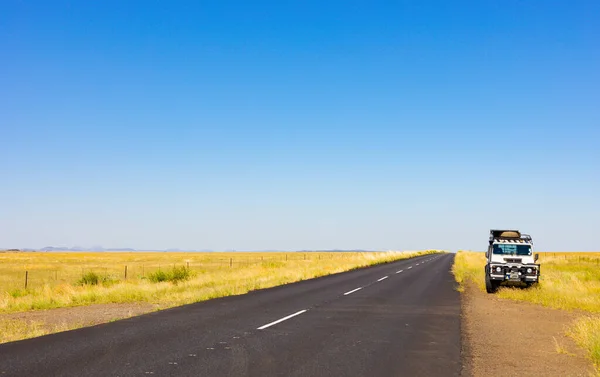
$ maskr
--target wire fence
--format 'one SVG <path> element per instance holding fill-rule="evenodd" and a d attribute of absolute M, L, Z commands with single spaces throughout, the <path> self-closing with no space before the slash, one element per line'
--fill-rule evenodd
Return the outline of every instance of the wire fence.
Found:
<path fill-rule="evenodd" d="M 83 261 L 79 264 L 57 264 L 53 267 L 30 265 L 12 268 L 8 271 L 2 270 L 0 277 L 0 292 L 5 291 L 10 292 L 14 291 L 19 294 L 18 290 L 38 288 L 46 285 L 51 286 L 63 284 L 78 284 L 86 274 L 92 273 L 107 281 L 136 281 L 145 280 L 151 275 L 159 271 L 169 271 L 175 268 L 186 268 L 193 274 L 200 274 L 222 269 L 239 269 L 262 265 L 269 267 L 283 266 L 289 262 L 297 263 L 304 261 L 311 263 L 322 260 L 330 260 L 351 258 L 355 253 L 309 253 L 279 253 L 275 255 L 220 257 L 214 257 L 170 263 L 151 261 L 135 261 L 124 263 L 96 264 Z"/>
<path fill-rule="evenodd" d="M 592 253 L 596 255 L 584 255 L 573 253 L 573 255 L 569 255 L 569 253 L 560 253 L 544 252 L 539 253 L 539 262 L 544 260 L 548 261 L 552 260 L 559 261 L 564 261 L 576 263 L 593 263 L 600 264 L 600 253 Z"/>

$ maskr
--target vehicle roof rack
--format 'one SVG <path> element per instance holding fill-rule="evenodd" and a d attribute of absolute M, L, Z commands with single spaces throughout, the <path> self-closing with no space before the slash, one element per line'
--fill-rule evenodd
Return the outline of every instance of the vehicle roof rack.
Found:
<path fill-rule="evenodd" d="M 529 243 L 533 244 L 532 237 L 527 234 L 521 234 L 521 232 L 517 230 L 505 230 L 491 229 L 490 234 L 489 243 L 491 244 L 495 242 L 505 241 L 517 243 Z"/>

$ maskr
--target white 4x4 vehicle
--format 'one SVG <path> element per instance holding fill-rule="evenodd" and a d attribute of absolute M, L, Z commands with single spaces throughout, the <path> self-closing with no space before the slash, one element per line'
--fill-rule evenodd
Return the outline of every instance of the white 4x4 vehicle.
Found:
<path fill-rule="evenodd" d="M 525 234 L 521 234 L 518 230 L 490 230 L 489 246 L 486 253 L 487 263 L 485 267 L 486 291 L 493 294 L 503 282 L 525 283 L 528 287 L 538 282 L 540 274 L 540 265 L 536 263 L 538 259 L 538 254 L 533 255 L 533 242 L 531 236 Z"/>

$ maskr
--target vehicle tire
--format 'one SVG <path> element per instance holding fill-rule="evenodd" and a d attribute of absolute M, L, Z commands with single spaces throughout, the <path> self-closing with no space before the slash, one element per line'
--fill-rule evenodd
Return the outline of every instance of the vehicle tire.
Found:
<path fill-rule="evenodd" d="M 493 281 L 491 279 L 488 275 L 486 275 L 485 282 L 486 287 L 486 291 L 488 294 L 495 293 L 496 288 Z"/>

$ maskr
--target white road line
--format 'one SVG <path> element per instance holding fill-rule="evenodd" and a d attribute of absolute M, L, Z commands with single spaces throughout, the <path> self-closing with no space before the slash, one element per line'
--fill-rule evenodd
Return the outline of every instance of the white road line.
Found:
<path fill-rule="evenodd" d="M 400 270 L 395 273 L 397 274 L 403 272 L 403 270 Z"/>
<path fill-rule="evenodd" d="M 408 269 L 412 269 L 412 266 L 409 266 Z"/>
<path fill-rule="evenodd" d="M 361 287 L 357 288 L 353 290 L 349 291 L 345 293 L 344 294 L 344 295 L 348 295 L 353 293 L 357 291 L 362 289 L 364 287 Z"/>
<path fill-rule="evenodd" d="M 257 328 L 258 330 L 262 330 L 274 325 L 282 322 L 296 316 L 301 314 L 307 311 L 308 310 L 302 310 L 295 313 L 285 317 Z"/>
<path fill-rule="evenodd" d="M 379 282 L 388 278 L 388 276 L 384 276 L 386 277 L 383 277 L 377 280 Z"/>

